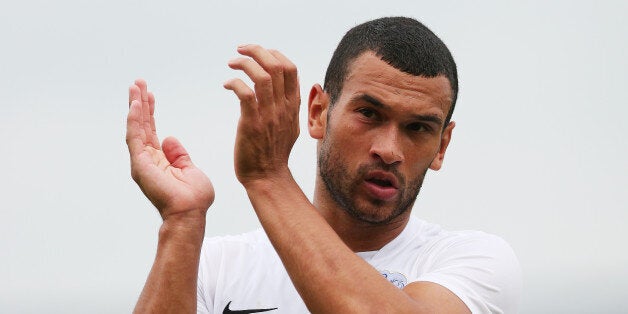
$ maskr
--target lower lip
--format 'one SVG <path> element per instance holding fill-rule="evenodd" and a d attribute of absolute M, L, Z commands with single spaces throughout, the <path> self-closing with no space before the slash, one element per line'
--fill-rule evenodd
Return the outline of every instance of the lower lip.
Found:
<path fill-rule="evenodd" d="M 398 191 L 396 188 L 392 187 L 384 187 L 368 181 L 365 181 L 365 186 L 368 192 L 373 196 L 378 199 L 382 200 L 387 201 L 391 200 L 397 196 Z"/>

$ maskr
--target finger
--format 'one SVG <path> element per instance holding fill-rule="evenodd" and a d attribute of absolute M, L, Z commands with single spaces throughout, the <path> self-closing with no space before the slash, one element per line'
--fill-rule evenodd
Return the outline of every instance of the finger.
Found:
<path fill-rule="evenodd" d="M 156 125 L 154 116 L 155 108 L 155 98 L 153 93 L 152 92 L 148 92 L 148 97 L 150 116 L 150 125 L 152 132 L 152 134 L 158 142 L 158 139 L 156 129 Z"/>
<path fill-rule="evenodd" d="M 299 84 L 298 73 L 296 65 L 292 62 L 284 55 L 280 52 L 276 50 L 270 50 L 270 52 L 275 58 L 281 62 L 283 66 L 284 80 L 284 87 L 286 98 L 290 100 L 299 101 L 300 103 L 300 88 Z"/>
<path fill-rule="evenodd" d="M 141 105 L 136 109 L 140 111 L 133 118 L 135 123 L 137 123 L 140 127 L 139 132 L 141 132 L 142 140 L 146 139 L 145 138 L 144 130 L 140 128 L 143 125 L 143 118 L 141 104 L 141 93 L 140 88 L 136 85 L 131 85 L 129 88 L 129 114 L 127 117 L 127 125 L 131 114 L 131 106 L 134 101 Z"/>
<path fill-rule="evenodd" d="M 258 45 L 250 44 L 248 45 L 242 45 L 238 47 L 238 52 L 243 55 L 251 57 L 271 76 L 274 95 L 279 100 L 284 100 L 280 98 L 285 97 L 284 92 L 284 71 L 283 64 L 268 50 Z"/>
<path fill-rule="evenodd" d="M 159 150 L 159 142 L 156 136 L 153 132 L 153 128 L 151 126 L 151 122 L 152 118 L 151 111 L 149 103 L 147 86 L 146 82 L 142 79 L 136 79 L 135 84 L 140 88 L 142 111 L 142 124 L 145 131 L 146 137 L 146 144 L 147 144 Z"/>
<path fill-rule="evenodd" d="M 230 68 L 243 71 L 254 83 L 255 95 L 260 106 L 268 108 L 274 105 L 274 94 L 272 77 L 256 62 L 252 59 L 248 58 L 237 58 L 229 61 L 228 64 Z"/>
<path fill-rule="evenodd" d="M 150 115 L 153 116 L 155 111 L 155 97 L 153 93 L 152 92 L 148 92 L 148 101 L 149 105 Z"/>
<path fill-rule="evenodd" d="M 168 161 L 172 166 L 180 169 L 184 169 L 188 167 L 193 166 L 191 159 L 188 153 L 181 143 L 177 139 L 173 137 L 167 137 L 162 144 L 163 151 L 165 156 Z"/>
<path fill-rule="evenodd" d="M 139 87 L 138 87 L 135 85 L 131 85 L 129 88 L 129 103 L 128 101 L 129 107 L 130 107 L 133 100 L 136 100 L 141 101 L 141 93 Z"/>
<path fill-rule="evenodd" d="M 228 81 L 223 84 L 224 88 L 225 88 L 234 92 L 240 101 L 241 112 L 241 116 L 245 118 L 252 118 L 258 116 L 258 106 L 256 102 L 256 96 L 252 89 L 248 86 L 240 79 L 233 79 Z"/>
<path fill-rule="evenodd" d="M 133 162 L 134 157 L 142 152 L 144 147 L 144 137 L 145 139 L 144 131 L 141 120 L 141 102 L 135 98 L 131 103 L 129 107 L 129 112 L 127 116 L 127 123 L 126 142 Z"/>

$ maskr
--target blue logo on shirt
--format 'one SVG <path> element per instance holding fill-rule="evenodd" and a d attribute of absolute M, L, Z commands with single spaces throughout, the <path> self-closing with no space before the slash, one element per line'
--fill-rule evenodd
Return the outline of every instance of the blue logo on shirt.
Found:
<path fill-rule="evenodd" d="M 394 285 L 401 289 L 404 288 L 407 283 L 407 279 L 406 278 L 403 274 L 396 272 L 389 272 L 385 270 L 384 271 L 380 271 L 380 272 L 384 278 L 385 278 Z"/>

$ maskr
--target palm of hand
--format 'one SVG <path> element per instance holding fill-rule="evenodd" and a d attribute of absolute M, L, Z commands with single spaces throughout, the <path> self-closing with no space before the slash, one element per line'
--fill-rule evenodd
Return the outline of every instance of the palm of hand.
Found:
<path fill-rule="evenodd" d="M 127 141 L 131 158 L 131 164 L 132 176 L 148 199 L 156 206 L 164 220 L 181 214 L 204 215 L 214 199 L 214 189 L 208 177 L 193 164 L 186 150 L 175 138 L 169 137 L 160 146 L 156 133 L 154 118 L 154 96 L 146 90 L 146 84 L 143 80 L 139 80 L 129 89 L 130 108 L 127 120 Z"/>
<path fill-rule="evenodd" d="M 147 146 L 137 157 L 137 167 L 138 172 L 143 174 L 137 176 L 136 181 L 144 193 L 160 212 L 164 219 L 171 215 L 183 212 L 198 210 L 204 213 L 212 203 L 215 195 L 213 187 L 210 180 L 201 170 L 194 166 L 181 167 L 176 160 L 170 163 L 163 150 Z M 177 141 L 173 138 L 168 138 L 163 142 Z"/>

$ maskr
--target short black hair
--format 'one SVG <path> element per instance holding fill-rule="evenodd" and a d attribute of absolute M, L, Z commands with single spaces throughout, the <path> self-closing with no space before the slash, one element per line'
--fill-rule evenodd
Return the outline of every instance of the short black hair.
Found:
<path fill-rule="evenodd" d="M 363 23 L 352 28 L 344 35 L 334 53 L 327 69 L 325 77 L 324 90 L 329 94 L 331 106 L 333 106 L 340 96 L 349 66 L 355 59 L 365 52 L 370 51 L 395 68 L 401 71 L 416 76 L 433 77 L 444 75 L 449 81 L 452 91 L 452 102 L 444 126 L 450 121 L 457 98 L 458 90 L 457 70 L 456 65 L 450 52 L 444 43 L 430 30 L 424 25 L 413 18 L 403 17 L 384 17 Z"/>

